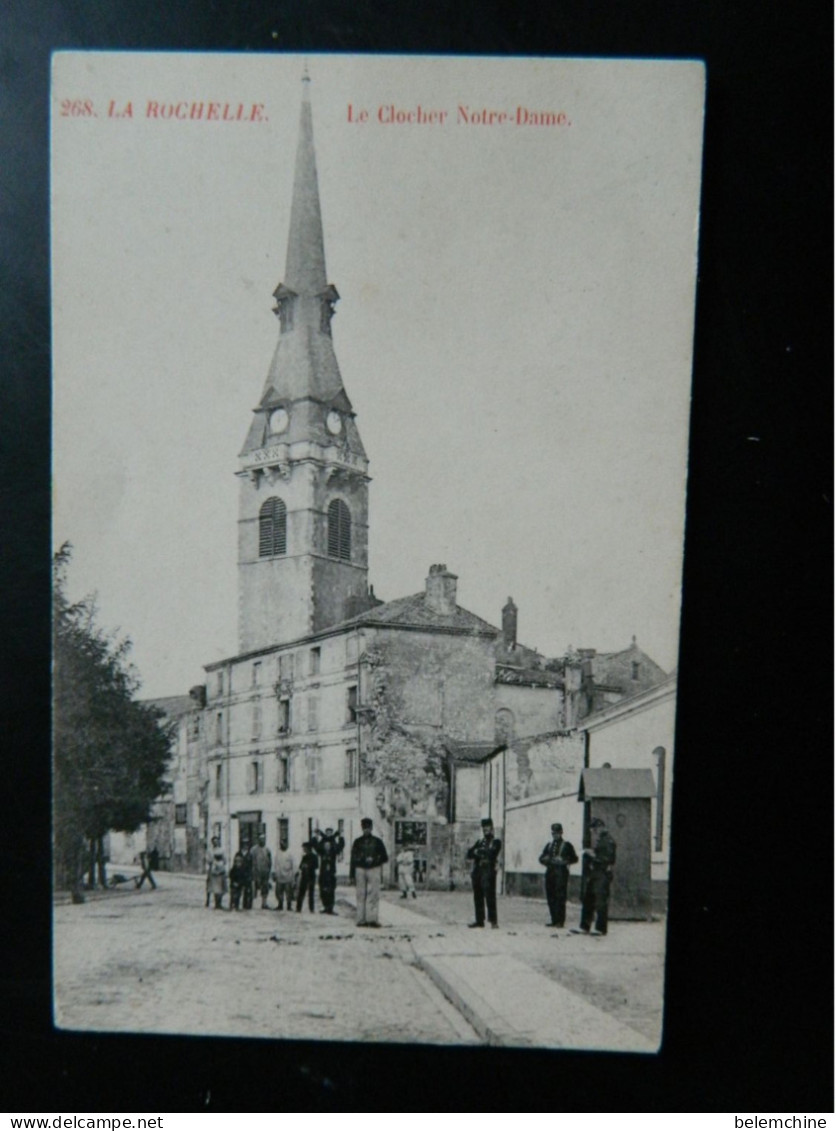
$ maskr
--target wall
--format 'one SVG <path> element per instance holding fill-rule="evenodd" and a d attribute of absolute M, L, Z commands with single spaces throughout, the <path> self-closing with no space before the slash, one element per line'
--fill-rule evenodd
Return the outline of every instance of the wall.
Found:
<path fill-rule="evenodd" d="M 455 803 L 454 818 L 455 822 L 468 821 L 479 821 L 483 815 L 483 798 L 484 794 L 483 775 L 483 767 L 479 765 L 460 764 L 455 767 Z"/>
<path fill-rule="evenodd" d="M 394 716 L 405 726 L 425 728 L 463 742 L 492 742 L 494 737 L 494 670 L 493 639 L 486 637 L 385 629 L 370 630 L 370 646 L 381 656 L 387 679 L 386 697 Z M 363 687 L 364 700 L 368 701 L 367 689 Z"/>
<path fill-rule="evenodd" d="M 559 821 L 563 826 L 565 839 L 571 842 L 580 857 L 583 838 L 583 805 L 578 802 L 577 786 L 572 792 L 556 792 L 536 799 L 509 803 L 505 814 L 505 890 L 507 894 L 544 896 L 544 868 L 539 862 L 540 853 L 551 838 L 551 824 Z M 570 898 L 578 899 L 581 867 L 579 862 L 570 869 Z"/>
<path fill-rule="evenodd" d="M 509 684 L 497 683 L 495 690 L 495 709 L 505 708 L 510 709 L 514 716 L 514 738 L 525 737 L 541 734 L 561 728 L 563 724 L 563 692 L 559 689 L 536 687 L 527 687 Z"/>
<path fill-rule="evenodd" d="M 533 738 L 515 740 L 506 751 L 506 792 L 508 804 L 549 792 L 561 792 L 577 789 L 580 773 L 584 763 L 584 739 L 582 734 L 575 732 L 543 735 Z"/>
<path fill-rule="evenodd" d="M 580 856 L 583 828 L 583 807 L 577 799 L 581 771 L 584 764 L 584 736 L 576 733 L 547 735 L 515 741 L 504 754 L 506 798 L 505 818 L 506 836 L 504 859 L 506 893 L 542 896 L 544 868 L 539 863 L 539 855 L 550 837 L 550 825 L 557 820 L 564 825 L 564 837 L 572 842 Z M 580 864 L 570 872 L 570 895 L 576 899 L 579 886 Z"/>

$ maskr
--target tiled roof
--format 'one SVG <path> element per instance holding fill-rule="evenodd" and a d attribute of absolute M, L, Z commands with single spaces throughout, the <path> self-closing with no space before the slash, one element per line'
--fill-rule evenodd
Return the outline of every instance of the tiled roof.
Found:
<path fill-rule="evenodd" d="M 552 688 L 559 688 L 564 686 L 564 681 L 559 673 L 538 668 L 520 668 L 516 666 L 497 662 L 496 668 L 496 681 L 503 684 Z"/>
<path fill-rule="evenodd" d="M 485 761 L 495 753 L 504 748 L 503 744 L 492 743 L 460 743 L 448 738 L 444 740 L 444 744 L 456 763 L 473 764 L 480 764 Z"/>
<path fill-rule="evenodd" d="M 425 591 L 416 594 L 384 603 L 341 623 L 336 628 L 363 624 L 435 630 L 444 630 L 461 633 L 496 635 L 499 629 L 457 605 L 453 614 L 443 614 L 436 611 L 427 603 Z"/>
<path fill-rule="evenodd" d="M 199 704 L 189 695 L 182 695 L 143 700 L 144 705 L 155 707 L 164 712 L 169 718 L 174 718 L 198 708 Z"/>

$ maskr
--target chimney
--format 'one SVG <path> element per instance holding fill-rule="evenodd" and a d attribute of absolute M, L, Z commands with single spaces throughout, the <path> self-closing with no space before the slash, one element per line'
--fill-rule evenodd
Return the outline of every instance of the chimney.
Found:
<path fill-rule="evenodd" d="M 206 686 L 202 684 L 193 686 L 189 691 L 190 698 L 196 703 L 198 707 L 203 708 L 206 706 Z"/>
<path fill-rule="evenodd" d="M 508 600 L 502 611 L 502 632 L 504 648 L 509 651 L 515 647 L 517 642 L 517 617 L 518 609 L 510 595 Z"/>
<path fill-rule="evenodd" d="M 457 580 L 457 575 L 448 571 L 445 564 L 430 565 L 429 574 L 426 580 L 426 604 L 433 611 L 442 615 L 452 615 L 456 612 Z"/>

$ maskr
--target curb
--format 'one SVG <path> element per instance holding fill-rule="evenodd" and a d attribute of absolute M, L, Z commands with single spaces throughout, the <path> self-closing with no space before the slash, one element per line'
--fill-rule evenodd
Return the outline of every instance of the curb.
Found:
<path fill-rule="evenodd" d="M 469 1001 L 459 992 L 451 975 L 443 970 L 436 960 L 416 953 L 417 964 L 488 1046 L 501 1047 L 535 1047 L 533 1042 L 509 1031 L 502 1023 L 503 1020 L 480 995 L 471 990 Z"/>

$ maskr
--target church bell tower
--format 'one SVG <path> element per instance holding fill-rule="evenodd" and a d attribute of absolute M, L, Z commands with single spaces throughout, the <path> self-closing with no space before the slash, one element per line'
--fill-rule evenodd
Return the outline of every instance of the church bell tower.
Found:
<path fill-rule="evenodd" d="M 284 280 L 274 290 L 280 338 L 239 459 L 239 651 L 247 652 L 305 636 L 359 613 L 367 604 L 368 462 L 334 352 L 331 324 L 339 294 L 327 280 L 309 90 L 308 74 L 303 77 L 303 92 Z"/>

